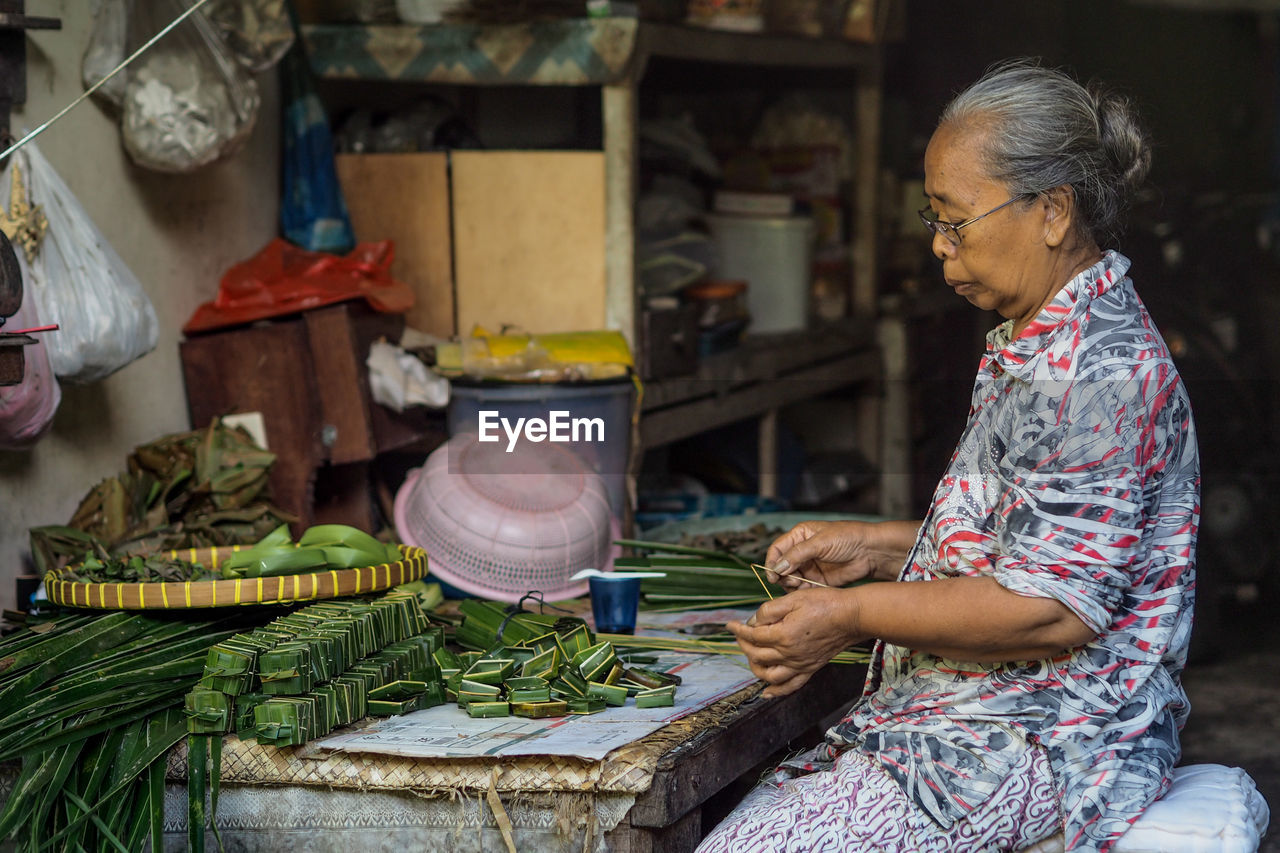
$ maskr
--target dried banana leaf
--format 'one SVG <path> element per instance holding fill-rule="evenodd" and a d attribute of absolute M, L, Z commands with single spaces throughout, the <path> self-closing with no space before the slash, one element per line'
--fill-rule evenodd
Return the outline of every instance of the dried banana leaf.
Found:
<path fill-rule="evenodd" d="M 254 444 L 247 432 L 215 421 L 204 429 L 166 436 L 138 448 L 128 457 L 126 472 L 95 485 L 85 497 L 66 526 L 34 527 L 30 532 L 32 555 L 41 574 L 80 560 L 95 542 L 112 555 L 152 554 L 167 550 L 255 542 L 294 517 L 269 503 L 268 474 L 275 457 Z"/>

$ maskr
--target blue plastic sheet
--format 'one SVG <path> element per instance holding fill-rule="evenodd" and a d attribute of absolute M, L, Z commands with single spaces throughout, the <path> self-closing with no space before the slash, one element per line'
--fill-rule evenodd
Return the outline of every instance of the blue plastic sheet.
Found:
<path fill-rule="evenodd" d="M 281 225 L 284 238 L 291 243 L 309 250 L 340 254 L 349 251 L 356 243 L 334 164 L 332 135 L 327 116 L 313 85 L 300 38 L 283 60 L 283 194 L 281 208 Z"/>

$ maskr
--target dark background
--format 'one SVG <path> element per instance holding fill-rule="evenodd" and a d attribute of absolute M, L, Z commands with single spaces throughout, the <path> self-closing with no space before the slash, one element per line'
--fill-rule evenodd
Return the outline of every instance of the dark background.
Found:
<path fill-rule="evenodd" d="M 1196 10 L 1168 4 L 1086 0 L 1067 2 L 944 2 L 913 0 L 907 3 L 906 38 L 889 49 L 886 71 L 885 165 L 896 175 L 915 178 L 937 114 L 948 99 L 999 59 L 1030 55 L 1074 73 L 1082 81 L 1098 80 L 1134 99 L 1151 135 L 1154 158 L 1148 186 L 1129 215 L 1129 227 L 1116 247 L 1133 261 L 1131 276 L 1172 350 L 1188 386 L 1199 431 L 1203 474 L 1197 655 L 1211 656 L 1254 644 L 1258 637 L 1245 636 L 1237 616 L 1274 611 L 1278 590 L 1272 507 L 1280 492 L 1275 435 L 1280 347 L 1280 273 L 1275 239 L 1280 222 L 1276 191 L 1277 12 Z M 999 320 L 962 304 L 921 311 L 911 324 L 915 500 L 925 502 L 959 435 L 983 332 Z M 910 252 L 892 251 L 883 286 L 887 293 L 906 284 L 916 302 L 925 302 L 942 287 L 933 262 L 911 269 Z"/>

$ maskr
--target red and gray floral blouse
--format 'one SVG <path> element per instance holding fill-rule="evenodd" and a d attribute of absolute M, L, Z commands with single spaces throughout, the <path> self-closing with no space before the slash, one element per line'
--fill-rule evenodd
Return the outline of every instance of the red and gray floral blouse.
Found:
<path fill-rule="evenodd" d="M 1129 259 L 1109 251 L 1102 261 L 1070 281 L 1018 337 L 1010 341 L 1011 321 L 991 331 L 975 384 L 969 420 L 900 579 L 919 583 L 942 577 L 988 575 L 1017 594 L 1053 598 L 1065 604 L 1098 634 L 1092 642 L 1055 658 L 992 665 L 958 661 L 879 643 L 863 698 L 828 735 L 827 757 L 851 745 L 873 754 L 925 812 L 947 827 L 989 796 L 1032 742 L 1047 749 L 1058 781 L 1067 850 L 1106 851 L 1163 790 L 1180 753 L 1178 735 L 1189 709 L 1180 681 L 1191 628 L 1199 491 L 1198 453 L 1188 396 L 1164 342 L 1126 275 Z"/>

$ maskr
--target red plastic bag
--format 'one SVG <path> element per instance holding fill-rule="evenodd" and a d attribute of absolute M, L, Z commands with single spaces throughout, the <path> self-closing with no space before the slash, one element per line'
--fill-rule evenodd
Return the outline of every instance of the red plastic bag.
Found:
<path fill-rule="evenodd" d="M 390 271 L 393 255 L 393 242 L 360 243 L 346 256 L 304 250 L 282 239 L 275 239 L 254 257 L 233 266 L 222 276 L 216 299 L 199 306 L 182 330 L 189 334 L 297 312 L 343 301 L 364 298 L 377 310 L 389 313 L 403 313 L 413 306 L 414 294 L 409 285 L 391 278 Z"/>
<path fill-rule="evenodd" d="M 47 334 L 33 336 L 40 342 L 25 346 L 25 369 L 22 383 L 10 386 L 0 386 L 0 450 L 25 450 L 35 444 L 45 433 L 51 425 L 62 398 L 60 387 L 53 372 L 48 351 L 43 340 Z M 3 330 L 15 331 L 40 325 L 32 292 L 27 289 L 21 308 L 7 321 Z"/>

